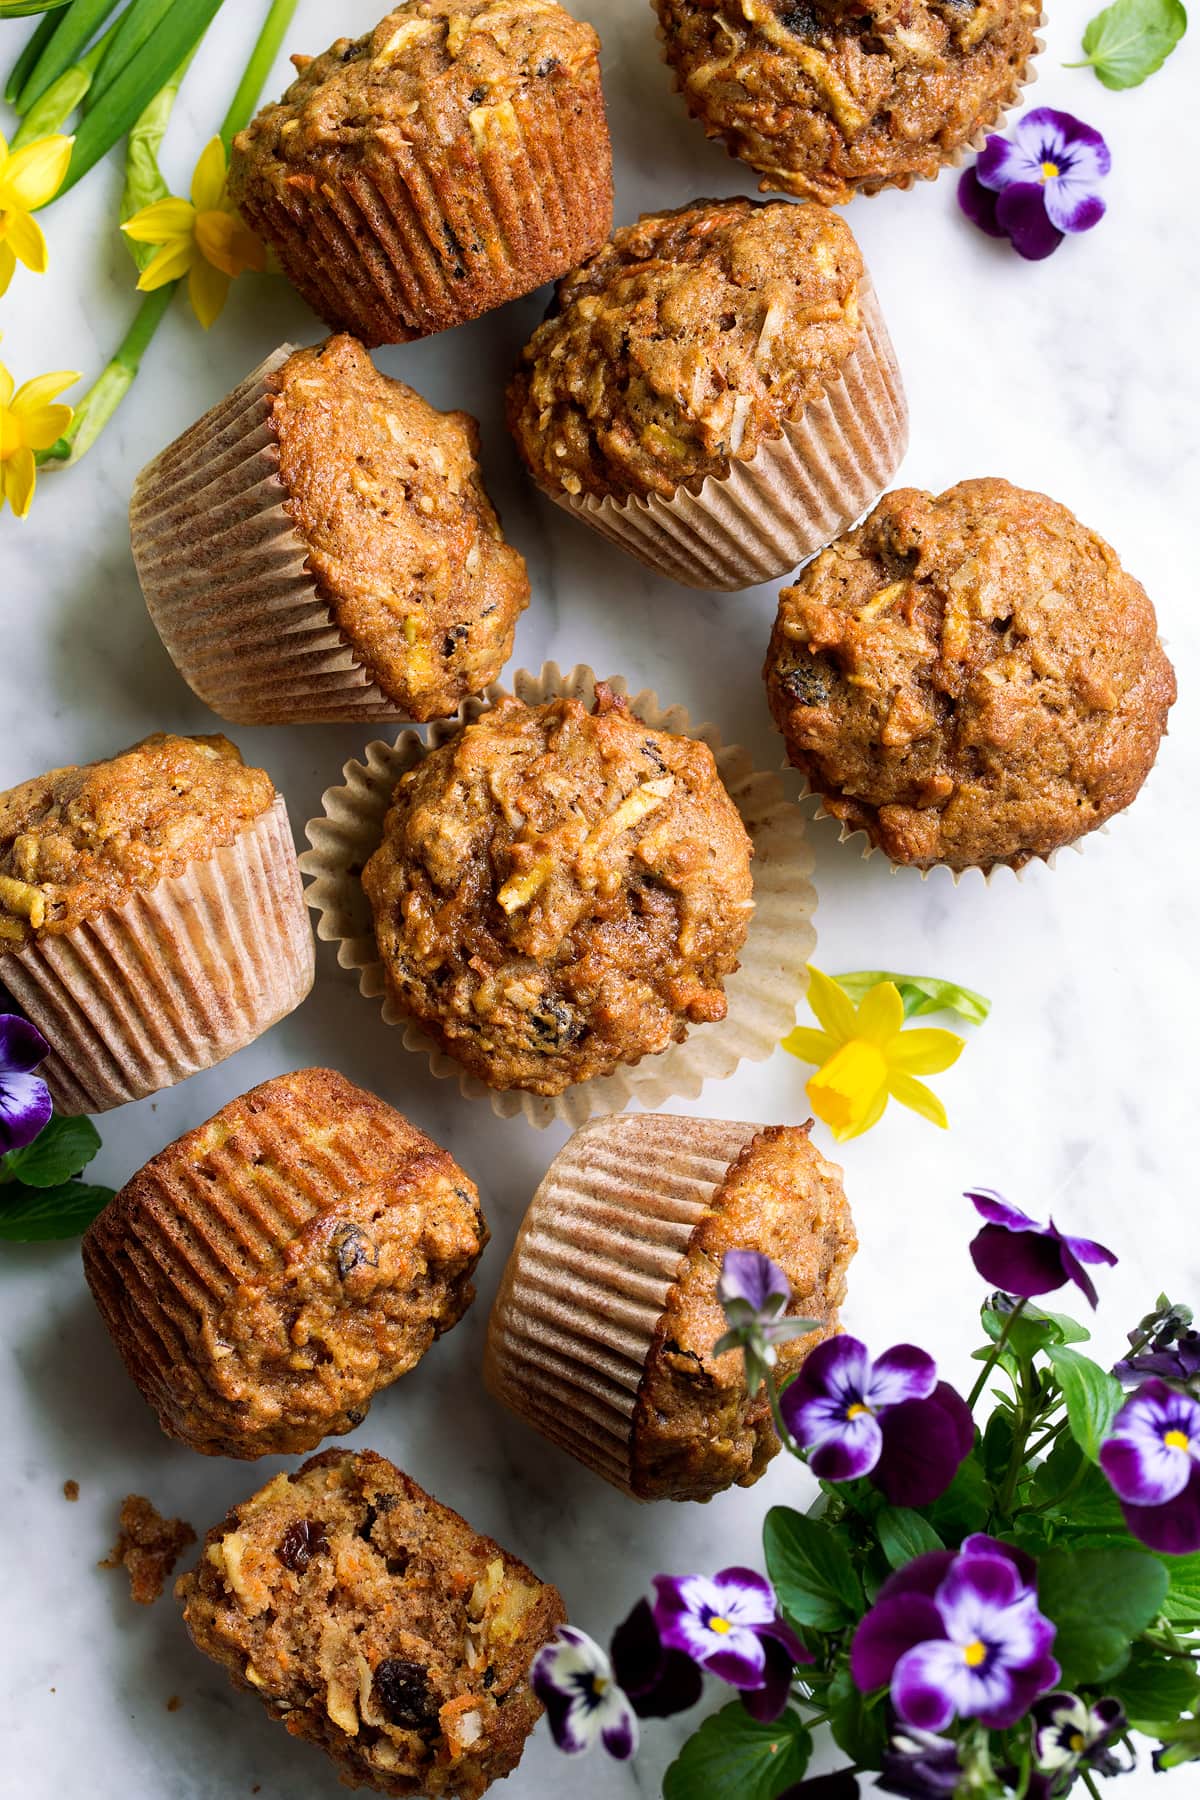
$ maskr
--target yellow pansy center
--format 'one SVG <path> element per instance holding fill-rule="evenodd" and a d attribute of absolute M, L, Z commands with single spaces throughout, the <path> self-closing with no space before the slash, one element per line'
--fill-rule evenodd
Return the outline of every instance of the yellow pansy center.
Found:
<path fill-rule="evenodd" d="M 976 1639 L 964 1647 L 963 1656 L 968 1667 L 974 1669 L 980 1667 L 987 1659 L 987 1646 L 980 1640 Z"/>
<path fill-rule="evenodd" d="M 1189 1440 L 1187 1434 L 1176 1428 L 1166 1432 L 1163 1439 L 1165 1447 L 1174 1450 L 1185 1451 L 1189 1450 Z"/>
<path fill-rule="evenodd" d="M 603 1675 L 592 1673 L 591 1684 L 593 1694 L 598 1697 L 604 1694 L 610 1684 L 609 1678 Z"/>
<path fill-rule="evenodd" d="M 1082 1753 L 1087 1748 L 1087 1741 L 1083 1734 L 1079 1732 L 1074 1732 L 1069 1739 L 1069 1747 L 1072 1752 L 1077 1755 Z"/>
<path fill-rule="evenodd" d="M 870 1414 L 872 1409 L 864 1403 L 860 1402 L 855 1402 L 848 1407 L 846 1413 L 847 1420 L 852 1420 L 859 1416 L 866 1414 Z"/>
<path fill-rule="evenodd" d="M 1043 161 L 1041 168 L 1042 178 L 1043 182 L 1057 178 L 1060 173 L 1059 166 L 1055 163 L 1051 161 Z"/>
<path fill-rule="evenodd" d="M 728 1634 L 732 1628 L 730 1621 L 722 1617 L 714 1615 L 708 1621 L 709 1629 L 720 1635 Z"/>

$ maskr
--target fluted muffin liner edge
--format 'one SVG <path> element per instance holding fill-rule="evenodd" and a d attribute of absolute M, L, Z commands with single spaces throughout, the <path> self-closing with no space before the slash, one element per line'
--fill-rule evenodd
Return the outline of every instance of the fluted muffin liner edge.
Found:
<path fill-rule="evenodd" d="M 484 1363 L 484 1381 L 494 1398 L 601 1477 L 634 1499 L 634 1438 L 638 1395 L 658 1326 L 691 1241 L 734 1162 L 763 1127 L 745 1123 L 654 1114 L 630 1114 L 591 1122 L 575 1134 L 555 1157 L 530 1203 L 503 1274 L 488 1324 Z"/>
<path fill-rule="evenodd" d="M 721 779 L 753 842 L 754 910 L 737 971 L 724 982 L 729 1012 L 724 1020 L 692 1027 L 683 1043 L 547 1098 L 518 1089 L 492 1090 L 437 1046 L 419 1024 L 402 1013 L 388 992 L 360 871 L 382 839 L 384 822 L 398 778 L 512 692 L 531 707 L 564 694 L 592 706 L 597 676 L 584 664 L 565 673 L 549 662 L 537 674 L 524 670 L 464 703 L 454 719 L 434 722 L 425 741 L 411 729 L 389 744 L 378 739 L 343 767 L 343 783 L 325 790 L 322 815 L 305 826 L 311 849 L 301 854 L 299 867 L 310 880 L 305 898 L 318 915 L 317 938 L 336 943 L 339 965 L 357 976 L 364 997 L 381 1000 L 384 1022 L 402 1026 L 405 1047 L 426 1056 L 435 1078 L 457 1077 L 464 1098 L 487 1098 L 500 1118 L 521 1116 L 540 1129 L 558 1118 L 577 1128 L 595 1115 L 621 1112 L 633 1102 L 650 1111 L 673 1098 L 695 1099 L 708 1079 L 724 1079 L 743 1061 L 765 1061 L 791 1027 L 807 986 L 807 967 L 815 951 L 813 864 L 801 813 L 778 774 L 756 768 L 748 750 L 724 743 L 711 724 L 692 729 L 684 707 L 664 707 L 651 689 L 630 695 L 622 677 L 609 683 L 646 725 L 702 740 L 712 750 Z"/>
<path fill-rule="evenodd" d="M 98 1114 L 173 1085 L 241 1050 L 299 1005 L 314 983 L 315 954 L 285 801 L 278 795 L 270 808 L 226 845 L 64 933 L 37 937 L 0 959 L 0 980 L 53 1048 L 39 1069 L 60 1114 Z"/>
<path fill-rule="evenodd" d="M 788 574 L 827 544 L 875 503 L 898 469 L 908 445 L 908 409 L 898 363 L 870 277 L 864 276 L 859 287 L 860 327 L 855 346 L 817 399 L 745 460 L 732 459 L 727 475 L 708 475 L 694 492 L 684 484 L 669 498 L 655 494 L 617 501 L 611 496 L 549 494 L 554 502 L 657 572 L 691 588 L 733 592 Z"/>

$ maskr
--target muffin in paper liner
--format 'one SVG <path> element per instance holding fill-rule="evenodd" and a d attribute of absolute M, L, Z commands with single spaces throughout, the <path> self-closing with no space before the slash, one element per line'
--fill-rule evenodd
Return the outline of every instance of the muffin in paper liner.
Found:
<path fill-rule="evenodd" d="M 633 713 L 651 727 L 698 738 L 712 748 L 719 774 L 752 839 L 755 910 L 736 972 L 724 982 L 729 1011 L 723 1021 L 691 1027 L 684 1043 L 549 1098 L 518 1090 L 495 1091 L 465 1072 L 388 996 L 360 871 L 380 842 L 393 791 L 400 775 L 511 692 L 530 707 L 562 694 L 592 705 L 597 676 L 582 664 L 565 674 L 552 662 L 537 673 L 518 671 L 510 686 L 500 683 L 463 705 L 456 720 L 435 721 L 426 740 L 409 730 L 392 744 L 376 741 L 344 768 L 345 783 L 325 791 L 322 814 L 305 828 L 312 848 L 300 856 L 300 868 L 310 879 L 305 898 L 318 915 L 317 936 L 337 943 L 339 965 L 357 973 L 361 993 L 381 1001 L 385 1022 L 403 1025 L 405 1047 L 425 1054 L 436 1078 L 456 1077 L 465 1098 L 488 1098 L 498 1117 L 522 1116 L 539 1129 L 559 1118 L 577 1127 L 595 1114 L 618 1112 L 634 1101 L 649 1110 L 674 1097 L 696 1098 L 706 1079 L 723 1079 L 743 1060 L 766 1061 L 793 1023 L 816 944 L 812 856 L 805 840 L 803 818 L 777 775 L 756 769 L 746 749 L 725 745 L 711 725 L 692 730 L 683 707 L 664 708 L 649 689 L 628 698 Z M 626 682 L 614 677 L 609 684 L 618 694 L 629 694 Z"/>
<path fill-rule="evenodd" d="M 908 412 L 900 371 L 873 285 L 866 276 L 859 288 L 861 330 L 855 347 L 821 397 L 746 460 L 732 459 L 726 476 L 708 475 L 695 489 L 685 484 L 668 499 L 656 494 L 625 498 L 554 492 L 548 497 L 654 570 L 684 585 L 707 590 L 737 591 L 790 572 L 861 516 L 882 493 L 901 463 L 908 443 Z"/>
<path fill-rule="evenodd" d="M 0 958 L 0 980 L 53 1048 L 40 1069 L 60 1114 L 97 1114 L 161 1090 L 221 1061 L 254 1040 L 300 1004 L 314 983 L 314 951 L 285 803 L 278 795 L 270 809 L 213 853 L 61 934 L 43 935 Z"/>
<path fill-rule="evenodd" d="M 665 1312 L 697 1233 L 713 1212 L 714 1202 L 759 1146 L 781 1136 L 807 1136 L 741 1122 L 650 1114 L 632 1114 L 592 1122 L 579 1131 L 555 1158 L 529 1206 L 500 1284 L 488 1326 L 484 1381 L 495 1397 L 561 1448 L 632 1498 L 706 1499 L 730 1484 L 751 1485 L 778 1447 L 765 1402 L 740 1419 L 742 1431 L 759 1411 L 754 1449 L 724 1440 L 730 1420 L 697 1419 L 704 1441 L 727 1453 L 711 1461 L 699 1445 L 657 1438 L 651 1427 L 664 1395 L 643 1395 L 651 1354 L 664 1349 Z M 845 1270 L 856 1244 L 837 1169 L 809 1148 L 811 1167 L 830 1204 L 817 1212 L 829 1258 L 815 1265 L 822 1294 L 801 1296 L 789 1310 L 824 1319 L 820 1337 L 837 1328 L 836 1314 L 845 1292 Z M 798 1363 L 812 1346 L 812 1335 L 790 1345 L 785 1357 Z M 714 1404 L 712 1381 L 700 1385 L 705 1404 Z M 715 1325 L 710 1345 L 725 1327 Z"/>

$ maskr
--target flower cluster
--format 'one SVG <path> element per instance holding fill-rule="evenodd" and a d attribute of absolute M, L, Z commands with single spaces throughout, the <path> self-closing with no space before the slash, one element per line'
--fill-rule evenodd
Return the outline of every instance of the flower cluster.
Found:
<path fill-rule="evenodd" d="M 187 276 L 190 303 L 200 324 L 208 330 L 223 310 L 232 280 L 247 270 L 262 272 L 266 267 L 265 248 L 240 218 L 228 195 L 226 152 L 221 137 L 215 137 L 201 155 L 192 180 L 190 201 L 171 196 L 143 207 L 121 226 L 131 242 L 156 247 L 156 253 L 141 273 L 137 288 L 149 293 Z"/>
<path fill-rule="evenodd" d="M 1071 114 L 1043 106 L 1028 113 L 1014 129 L 1011 140 L 991 133 L 974 166 L 963 173 L 958 186 L 958 202 L 963 213 L 987 235 L 1007 240 L 1025 260 L 1041 260 L 1053 253 L 1069 234 L 1083 233 L 1097 225 L 1107 209 L 1098 188 L 1112 166 L 1109 150 L 1100 133 Z"/>

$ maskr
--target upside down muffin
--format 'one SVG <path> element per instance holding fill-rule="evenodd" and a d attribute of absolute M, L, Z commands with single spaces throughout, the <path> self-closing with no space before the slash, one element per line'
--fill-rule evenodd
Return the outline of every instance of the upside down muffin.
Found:
<path fill-rule="evenodd" d="M 321 57 L 294 56 L 297 77 L 280 102 L 267 105 L 233 142 L 229 191 L 251 227 L 276 250 L 285 273 L 321 317 L 372 344 L 407 341 L 471 319 L 558 276 L 602 242 L 612 220 L 612 169 L 596 32 L 551 0 L 407 0 L 357 41 L 341 37 Z"/>
<path fill-rule="evenodd" d="M 533 707 L 507 698 L 400 778 L 379 846 L 362 873 L 388 989 L 403 1012 L 419 1021 L 446 1051 L 491 1087 L 551 1095 L 684 1039 L 689 1025 L 725 1017 L 724 977 L 735 971 L 752 910 L 751 845 L 740 816 L 722 785 L 711 750 L 696 740 L 646 727 L 607 684 L 598 683 L 591 713 L 579 699 L 561 697 Z"/>
<path fill-rule="evenodd" d="M 654 0 L 669 59 L 690 112 L 735 155 L 763 175 L 761 186 L 834 205 L 891 185 L 908 186 L 915 177 L 931 177 L 1015 102 L 1037 44 L 1040 0 L 759 0 Z"/>
<path fill-rule="evenodd" d="M 176 1584 L 188 1630 L 196 1646 L 225 1669 L 235 1685 L 253 1692 L 292 1735 L 316 1744 L 333 1760 L 345 1784 L 399 1796 L 423 1795 L 473 1800 L 516 1766 L 542 1708 L 527 1682 L 531 1662 L 566 1617 L 559 1593 L 376 1453 L 328 1451 L 309 1460 L 292 1475 L 280 1474 L 208 1532 L 199 1565 Z"/>
<path fill-rule="evenodd" d="M 751 1486 L 780 1448 L 765 1390 L 749 1396 L 740 1349 L 714 1354 L 727 1325 L 716 1289 L 727 1250 L 758 1250 L 782 1267 L 792 1287 L 787 1313 L 821 1321 L 820 1328 L 778 1346 L 779 1379 L 793 1374 L 816 1344 L 835 1331 L 857 1240 L 838 1169 L 809 1142 L 810 1125 L 764 1127 L 717 1120 L 626 1114 L 592 1122 L 576 1134 L 555 1159 L 532 1202 L 506 1270 L 489 1323 L 485 1375 L 490 1389 L 506 1405 L 607 1480 L 639 1500 L 706 1500 L 731 1485 Z"/>
<path fill-rule="evenodd" d="M 475 1297 L 471 1278 L 488 1236 L 475 1186 L 450 1156 L 385 1103 L 330 1070 L 309 1069 L 262 1084 L 171 1145 L 136 1174 L 90 1226 L 83 1241 L 84 1269 L 95 1300 L 130 1373 L 167 1433 L 201 1452 L 244 1458 L 311 1449 L 326 1435 L 349 1431 L 364 1419 L 372 1396 L 413 1367 L 435 1340 L 458 1322 Z"/>
<path fill-rule="evenodd" d="M 829 547 L 782 594 L 765 670 L 770 707 L 792 760 L 822 797 L 827 811 L 868 836 L 897 863 L 964 868 L 1022 865 L 1074 841 L 1132 803 L 1153 765 L 1176 692 L 1174 672 L 1159 642 L 1153 605 L 1107 544 L 1055 501 L 997 479 L 966 480 L 938 497 L 909 488 L 888 493 L 862 525 Z"/>

